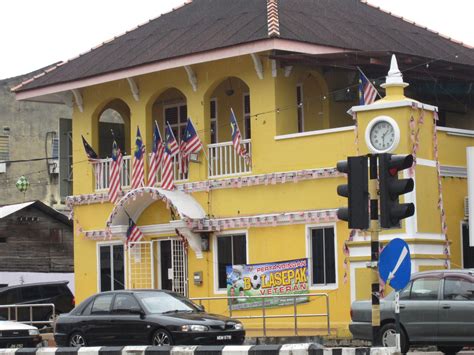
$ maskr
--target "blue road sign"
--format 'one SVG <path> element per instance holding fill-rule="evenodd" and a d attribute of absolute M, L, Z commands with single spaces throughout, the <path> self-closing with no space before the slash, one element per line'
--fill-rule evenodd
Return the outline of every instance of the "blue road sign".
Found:
<path fill-rule="evenodd" d="M 393 288 L 398 291 L 404 288 L 410 280 L 411 270 L 411 259 L 408 244 L 403 240 L 399 238 L 395 238 L 387 244 L 380 254 L 378 266 L 380 277 Z"/>

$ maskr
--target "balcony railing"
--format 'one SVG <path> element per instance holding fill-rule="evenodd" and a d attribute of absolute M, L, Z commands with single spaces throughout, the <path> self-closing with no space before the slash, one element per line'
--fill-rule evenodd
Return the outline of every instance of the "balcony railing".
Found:
<path fill-rule="evenodd" d="M 209 167 L 209 177 L 218 177 L 231 176 L 249 173 L 251 172 L 251 166 L 250 162 L 246 162 L 245 159 L 237 154 L 233 146 L 233 142 L 231 140 L 230 142 L 218 143 L 208 145 Z M 243 140 L 240 142 L 245 148 L 249 155 L 251 156 L 251 139 Z"/>
<path fill-rule="evenodd" d="M 94 168 L 95 180 L 95 190 L 103 190 L 109 188 L 110 178 L 110 172 L 112 160 L 111 157 L 107 159 L 100 159 L 93 163 Z M 131 156 L 123 156 L 123 160 L 122 169 L 120 173 L 120 179 L 122 188 L 126 188 L 130 186 L 131 180 Z"/>
<path fill-rule="evenodd" d="M 110 173 L 112 158 L 100 159 L 93 163 L 94 167 L 95 181 L 95 190 L 105 190 L 109 188 L 110 178 Z M 126 189 L 129 188 L 131 184 L 132 161 L 131 156 L 124 156 L 122 168 L 120 175 L 122 189 Z M 175 182 L 183 181 L 188 179 L 188 174 L 182 171 L 181 162 L 178 156 L 174 156 L 174 172 Z M 161 167 L 157 173 L 157 184 L 161 183 Z"/>

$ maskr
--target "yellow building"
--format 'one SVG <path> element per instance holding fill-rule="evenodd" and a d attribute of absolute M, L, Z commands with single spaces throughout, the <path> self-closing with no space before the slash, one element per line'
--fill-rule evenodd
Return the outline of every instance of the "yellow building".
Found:
<path fill-rule="evenodd" d="M 409 242 L 414 271 L 432 268 L 474 267 L 474 253 L 469 245 L 464 203 L 467 194 L 466 148 L 474 145 L 474 121 L 472 101 L 461 108 L 455 93 L 437 92 L 440 122 L 434 127 L 436 106 L 406 98 L 403 85 L 387 85 L 385 97 L 370 105 L 358 106 L 358 65 L 379 84 L 385 81 L 391 52 L 397 52 L 401 71 L 431 63 L 430 75 L 414 69 L 403 73 L 412 97 L 433 103 L 433 88 L 428 85 L 434 76 L 440 84 L 454 84 L 465 90 L 474 76 L 474 57 L 472 50 L 363 3 L 338 1 L 324 2 L 260 0 L 251 2 L 223 0 L 195 1 L 183 6 L 14 88 L 19 100 L 74 102 L 73 127 L 74 195 L 67 200 L 73 209 L 76 300 L 81 301 L 95 292 L 125 288 L 168 288 L 193 298 L 224 297 L 228 294 L 226 266 L 271 263 L 307 259 L 306 275 L 309 292 L 328 294 L 331 334 L 347 335 L 351 300 L 370 297 L 370 279 L 365 263 L 370 260 L 370 236 L 360 231 L 351 237 L 346 223 L 336 220 L 336 209 L 347 202 L 336 194 L 336 187 L 346 180 L 335 169 L 336 162 L 350 156 L 369 153 L 363 138 L 366 127 L 373 118 L 384 114 L 393 118 L 400 128 L 400 142 L 396 154 L 416 154 L 416 168 L 410 172 L 415 181 L 415 190 L 405 198 L 416 204 L 416 214 L 402 222 L 402 228 L 382 232 L 382 243 L 396 236 Z M 140 127 L 145 145 L 151 147 L 155 120 L 163 135 L 165 122 L 169 122 L 177 138 L 182 136 L 187 117 L 192 118 L 204 149 L 190 160 L 189 171 L 184 173 L 177 158 L 174 163 L 176 191 L 161 190 L 159 174 L 157 186 L 129 189 L 136 126 Z M 125 156 L 121 179 L 123 190 L 120 201 L 113 205 L 108 198 L 112 129 Z M 233 148 L 229 117 L 233 107 L 243 137 L 242 144 L 252 157 L 248 163 Z M 328 317 L 298 318 L 298 334 L 325 334 Z M 294 318 L 267 318 L 266 334 L 293 334 Z M 326 314 L 325 297 L 315 296 L 298 306 L 298 314 Z M 134 248 L 124 248 L 130 215 L 145 236 Z M 229 305 L 225 299 L 202 302 L 211 313 L 229 313 Z M 81 134 L 99 154 L 100 160 L 91 165 L 84 152 Z M 293 304 L 265 309 L 266 315 L 293 314 Z M 235 317 L 262 315 L 262 307 L 232 311 Z M 262 318 L 245 319 L 247 329 L 262 330 Z M 433 60 L 434 49 L 442 53 L 443 61 Z M 366 35 L 376 27 L 379 38 Z"/>

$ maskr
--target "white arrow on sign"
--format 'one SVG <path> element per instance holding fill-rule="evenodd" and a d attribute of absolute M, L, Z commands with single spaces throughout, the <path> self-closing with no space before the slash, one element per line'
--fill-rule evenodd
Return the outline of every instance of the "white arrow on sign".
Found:
<path fill-rule="evenodd" d="M 387 279 L 388 283 L 395 275 L 408 253 L 408 249 L 405 247 L 404 247 L 394 268 L 389 274 Z"/>

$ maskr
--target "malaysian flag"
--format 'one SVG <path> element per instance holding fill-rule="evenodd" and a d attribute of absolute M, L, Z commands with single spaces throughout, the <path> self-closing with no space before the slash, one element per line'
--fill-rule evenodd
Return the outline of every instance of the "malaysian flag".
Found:
<path fill-rule="evenodd" d="M 133 244 L 137 242 L 143 237 L 143 233 L 141 231 L 132 219 L 129 216 L 129 226 L 126 233 L 127 243 L 128 247 L 131 248 L 135 245 Z"/>
<path fill-rule="evenodd" d="M 165 146 L 163 158 L 162 176 L 161 187 L 167 190 L 174 190 L 174 170 L 173 157 L 178 154 L 179 150 L 178 144 L 171 128 L 168 123 L 165 130 Z"/>
<path fill-rule="evenodd" d="M 132 175 L 131 190 L 136 189 L 144 186 L 144 163 L 145 149 L 140 132 L 138 125 L 137 127 L 137 132 L 135 148 L 132 169 Z"/>
<path fill-rule="evenodd" d="M 98 159 L 98 155 L 88 143 L 85 138 L 81 135 L 84 148 L 89 161 L 92 162 Z"/>
<path fill-rule="evenodd" d="M 97 154 L 82 135 L 81 136 L 82 140 L 86 155 L 87 155 L 88 161 L 92 164 L 96 181 L 96 183 L 102 180 L 103 172 L 102 173 L 103 165 L 104 164 L 100 164 L 100 160 Z"/>
<path fill-rule="evenodd" d="M 163 143 L 157 122 L 155 120 L 155 126 L 153 136 L 153 142 L 152 151 L 150 159 L 150 164 L 148 178 L 148 186 L 153 187 L 156 183 L 157 177 L 157 173 L 161 165 L 164 151 L 164 147 Z"/>
<path fill-rule="evenodd" d="M 202 148 L 202 144 L 193 124 L 191 118 L 188 118 L 186 127 L 185 132 L 185 151 L 187 156 L 192 153 L 198 153 Z"/>
<path fill-rule="evenodd" d="M 249 163 L 250 157 L 248 153 L 245 148 L 245 146 L 241 144 L 241 140 L 242 138 L 239 127 L 238 126 L 237 120 L 233 111 L 231 107 L 230 124 L 231 122 L 232 137 L 233 145 L 234 149 L 238 155 L 244 158 L 247 163 Z"/>
<path fill-rule="evenodd" d="M 183 172 L 186 173 L 188 172 L 189 158 L 190 153 L 198 153 L 202 148 L 202 144 L 192 122 L 191 118 L 188 118 L 185 130 L 184 131 L 180 146 L 181 162 L 182 167 L 183 165 Z"/>
<path fill-rule="evenodd" d="M 123 159 L 122 154 L 119 148 L 115 139 L 114 138 L 113 144 L 112 155 L 112 159 L 109 178 L 110 182 L 109 189 L 109 200 L 114 203 L 118 202 L 119 196 L 121 192 L 121 182 L 120 178 L 122 167 L 122 163 Z"/>
<path fill-rule="evenodd" d="M 379 95 L 378 92 L 374 86 L 370 81 L 365 75 L 359 67 L 360 76 L 359 79 L 359 105 L 368 105 L 373 103 L 378 95 Z"/>

